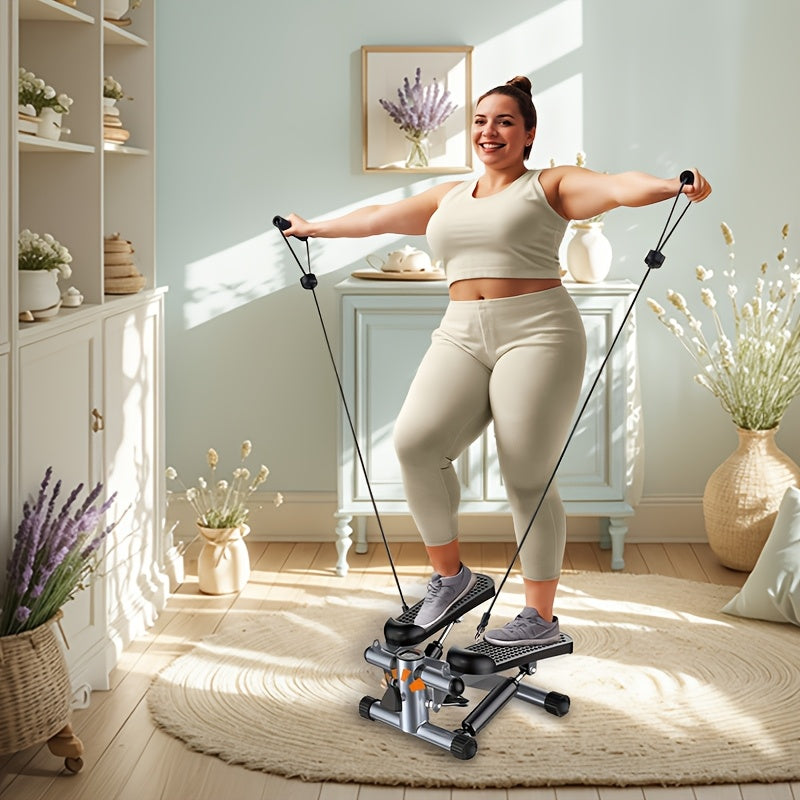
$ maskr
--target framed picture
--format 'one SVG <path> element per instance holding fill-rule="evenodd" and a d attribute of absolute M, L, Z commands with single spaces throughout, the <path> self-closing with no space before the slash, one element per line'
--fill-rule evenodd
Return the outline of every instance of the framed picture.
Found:
<path fill-rule="evenodd" d="M 362 46 L 362 93 L 363 171 L 371 172 L 464 173 L 472 170 L 472 151 L 469 134 L 471 126 L 471 61 L 473 48 L 469 46 Z"/>

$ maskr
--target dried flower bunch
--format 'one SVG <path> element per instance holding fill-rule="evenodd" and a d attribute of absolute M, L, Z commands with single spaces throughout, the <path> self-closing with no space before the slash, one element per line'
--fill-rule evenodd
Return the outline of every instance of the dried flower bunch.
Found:
<path fill-rule="evenodd" d="M 66 279 L 70 277 L 72 272 L 70 265 L 72 257 L 67 249 L 57 241 L 48 232 L 42 236 L 25 229 L 19 234 L 18 245 L 18 268 L 22 270 L 58 270 L 62 278 Z"/>
<path fill-rule="evenodd" d="M 116 493 L 98 507 L 94 505 L 103 489 L 99 482 L 73 514 L 72 508 L 83 488 L 82 483 L 69 495 L 59 512 L 54 511 L 62 485 L 60 479 L 49 493 L 49 485 L 53 470 L 48 467 L 36 500 L 24 503 L 22 520 L 16 534 L 14 547 L 7 566 L 6 583 L 0 603 L 0 637 L 33 629 L 50 620 L 63 605 L 91 583 L 99 565 L 99 548 L 117 522 L 100 529 L 100 521 L 115 499 Z"/>
<path fill-rule="evenodd" d="M 103 88 L 103 97 L 118 100 L 126 97 L 123 89 L 120 83 L 110 75 L 104 77 Z M 125 98 L 129 100 L 133 98 Z"/>
<path fill-rule="evenodd" d="M 210 479 L 198 478 L 198 486 L 187 488 L 179 479 L 176 470 L 172 467 L 167 467 L 166 476 L 169 480 L 178 480 L 185 490 L 187 499 L 196 513 L 198 524 L 208 528 L 233 528 L 244 524 L 249 514 L 246 501 L 267 478 L 269 474 L 268 468 L 263 464 L 251 483 L 251 473 L 247 467 L 241 466 L 233 470 L 233 478 L 231 482 L 216 479 L 216 471 L 219 460 L 218 452 L 212 448 L 207 451 L 207 462 L 210 469 Z M 252 452 L 252 443 L 246 439 L 241 446 L 241 463 L 243 464 Z M 283 501 L 283 496 L 277 492 L 272 502 L 277 508 Z"/>
<path fill-rule="evenodd" d="M 702 329 L 702 323 L 690 312 L 684 296 L 670 289 L 666 298 L 683 315 L 691 333 L 687 333 L 674 318 L 667 319 L 665 309 L 650 297 L 647 302 L 659 319 L 677 338 L 702 369 L 694 379 L 718 398 L 737 426 L 747 430 L 768 430 L 777 427 L 791 401 L 800 391 L 800 317 L 797 313 L 797 300 L 800 293 L 800 271 L 797 258 L 792 268 L 787 261 L 787 247 L 783 246 L 776 255 L 776 266 L 762 262 L 752 298 L 741 304 L 737 301 L 738 288 L 734 281 L 735 271 L 732 267 L 722 273 L 730 282 L 727 291 L 732 313 L 733 334 L 729 337 L 726 333 L 713 290 L 705 285 L 700 291 L 701 300 L 711 313 L 716 341 L 710 343 Z M 734 238 L 730 227 L 724 221 L 721 226 L 732 264 L 734 259 Z M 703 285 L 713 278 L 714 272 L 698 265 L 695 278 Z M 788 238 L 789 228 L 784 224 L 781 233 L 783 242 Z"/>
<path fill-rule="evenodd" d="M 46 84 L 44 80 L 38 77 L 32 72 L 20 66 L 18 76 L 18 102 L 20 110 L 33 116 L 38 116 L 43 108 L 49 107 L 60 113 L 69 113 L 73 100 L 64 93 L 57 93 L 54 88 Z"/>

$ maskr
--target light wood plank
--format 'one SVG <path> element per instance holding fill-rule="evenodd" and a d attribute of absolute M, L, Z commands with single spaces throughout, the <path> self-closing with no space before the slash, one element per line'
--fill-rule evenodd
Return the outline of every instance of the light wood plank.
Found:
<path fill-rule="evenodd" d="M 508 800 L 555 800 L 555 789 L 551 787 L 530 787 L 528 788 L 520 787 L 507 790 L 507 794 Z"/>
<path fill-rule="evenodd" d="M 342 784 L 323 782 L 318 800 L 358 800 L 359 787 L 358 784 Z"/>
<path fill-rule="evenodd" d="M 675 570 L 676 576 L 679 575 L 684 579 L 702 582 L 706 581 L 705 571 L 699 561 L 691 544 L 676 543 L 671 545 L 667 552 L 668 557 Z"/>
<path fill-rule="evenodd" d="M 678 573 L 671 562 L 663 545 L 646 543 L 648 544 L 639 544 L 640 551 L 647 566 L 650 573 L 655 574 L 672 577 L 679 577 Z"/>
<path fill-rule="evenodd" d="M 451 800 L 451 790 L 447 788 L 432 788 L 406 787 L 404 795 L 404 800 Z"/>
<path fill-rule="evenodd" d="M 404 787 L 400 786 L 386 786 L 362 785 L 359 791 L 358 800 L 404 800 Z"/>
<path fill-rule="evenodd" d="M 571 568 L 580 571 L 600 571 L 600 564 L 595 551 L 591 543 L 585 542 L 568 542 L 566 546 L 566 551 L 569 555 L 569 560 L 571 564 Z"/>
<path fill-rule="evenodd" d="M 743 800 L 793 800 L 791 786 L 787 783 L 773 783 L 769 784 L 759 783 L 749 783 L 740 785 L 741 793 Z"/>
<path fill-rule="evenodd" d="M 453 788 L 451 794 L 451 800 L 507 800 L 507 793 L 505 789 L 469 789 Z"/>
<path fill-rule="evenodd" d="M 643 800 L 644 794 L 641 787 L 598 787 L 598 793 L 601 800 Z"/>
<path fill-rule="evenodd" d="M 693 787 L 696 800 L 741 800 L 741 793 L 738 785 L 733 784 L 731 785 L 717 785 Z"/>
<path fill-rule="evenodd" d="M 567 786 L 563 787 L 556 787 L 556 796 L 557 800 L 598 800 L 599 797 L 597 788 L 586 786 Z"/>
<path fill-rule="evenodd" d="M 624 554 L 625 568 L 622 572 L 634 574 L 649 574 L 649 570 L 638 545 L 636 544 L 626 544 L 624 550 Z"/>
<path fill-rule="evenodd" d="M 643 792 L 645 800 L 696 800 L 692 787 L 688 786 L 671 786 L 667 787 L 661 786 L 648 786 L 643 788 Z"/>
<path fill-rule="evenodd" d="M 708 544 L 693 544 L 692 548 L 707 577 L 708 582 L 724 585 L 742 586 L 748 574 L 728 569 L 722 565 L 712 551 Z"/>

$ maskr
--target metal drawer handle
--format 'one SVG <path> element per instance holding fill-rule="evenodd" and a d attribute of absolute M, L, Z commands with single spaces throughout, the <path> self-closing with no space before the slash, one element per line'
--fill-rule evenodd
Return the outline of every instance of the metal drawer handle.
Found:
<path fill-rule="evenodd" d="M 91 426 L 93 431 L 96 432 L 104 430 L 104 419 L 102 414 L 95 408 L 93 408 L 91 413 L 94 418 Z"/>

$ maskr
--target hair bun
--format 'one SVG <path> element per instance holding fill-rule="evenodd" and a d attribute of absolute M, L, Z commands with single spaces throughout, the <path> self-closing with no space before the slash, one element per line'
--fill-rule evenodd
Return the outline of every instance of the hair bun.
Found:
<path fill-rule="evenodd" d="M 532 94 L 532 85 L 530 79 L 525 76 L 516 76 L 507 82 L 507 86 L 508 84 L 529 95 Z"/>

